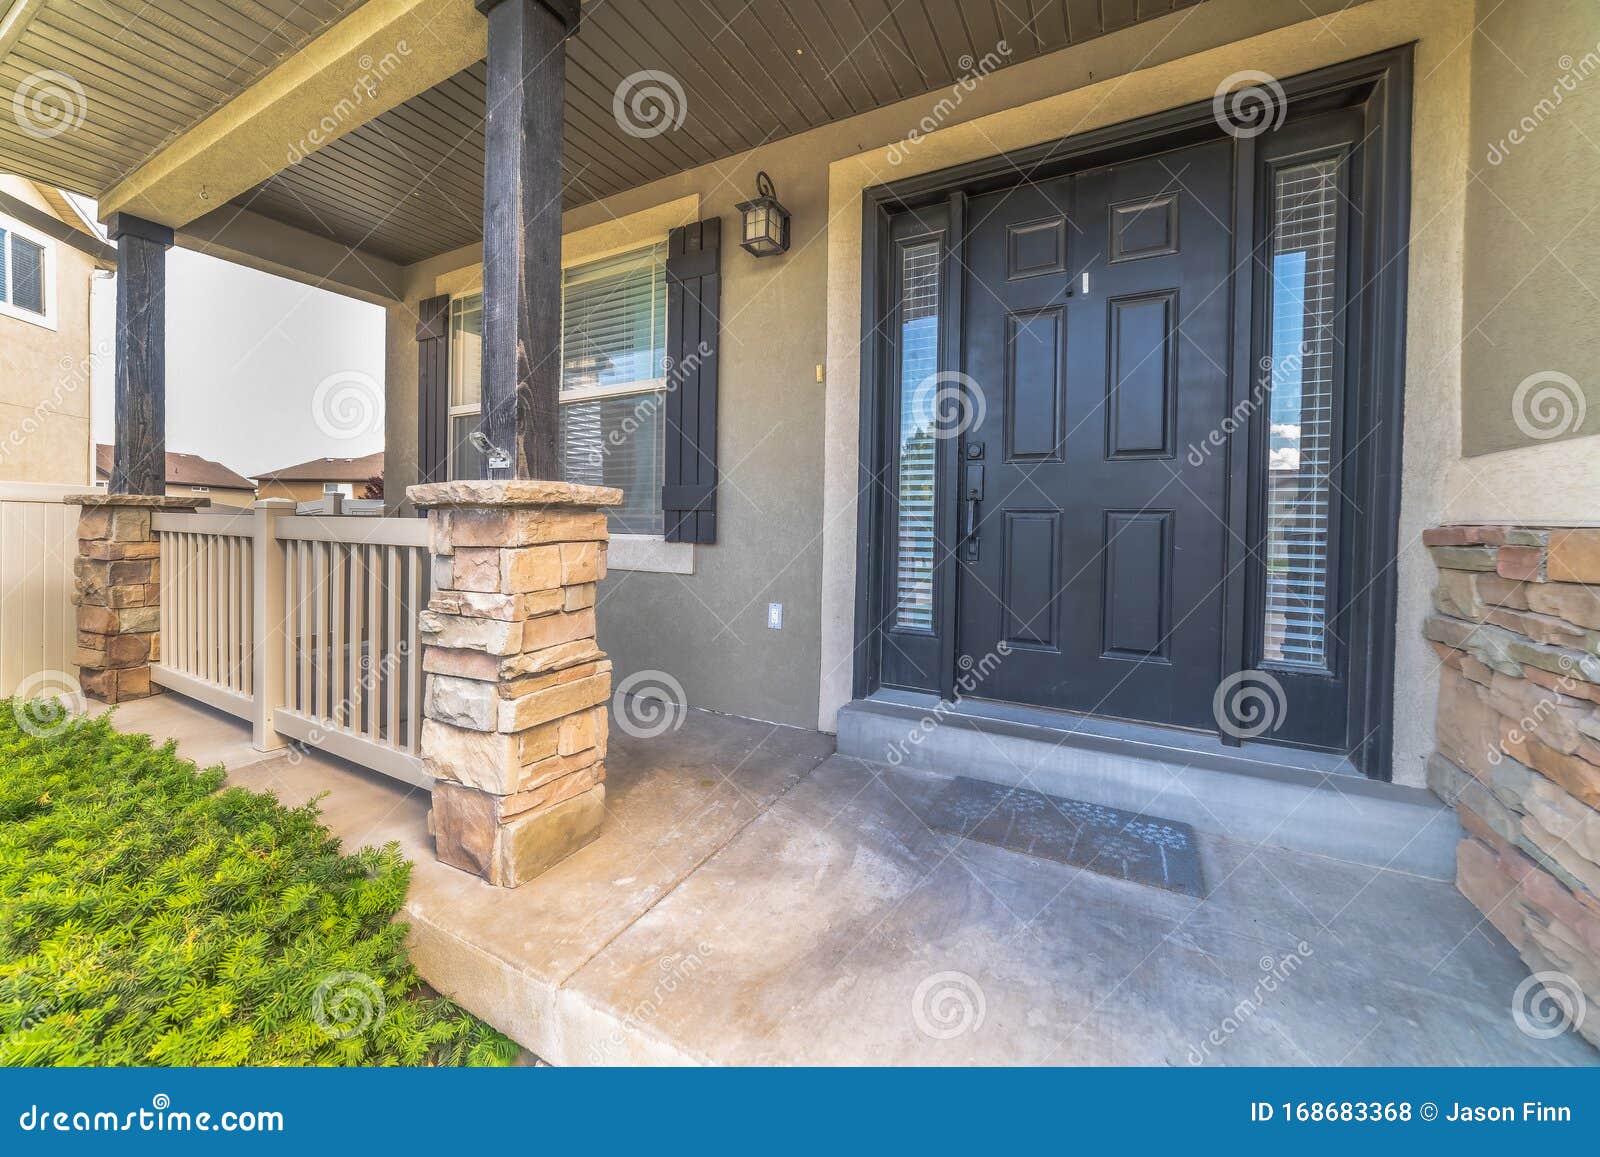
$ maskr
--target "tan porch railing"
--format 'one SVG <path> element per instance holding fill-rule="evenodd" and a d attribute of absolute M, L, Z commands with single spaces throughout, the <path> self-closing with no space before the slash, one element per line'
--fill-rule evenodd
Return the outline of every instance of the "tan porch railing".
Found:
<path fill-rule="evenodd" d="M 427 524 L 421 519 L 356 516 L 295 517 L 292 503 L 277 500 L 240 513 L 157 513 L 153 525 L 161 540 L 162 657 L 150 670 L 153 682 L 252 721 L 254 746 L 267 751 L 293 739 L 409 782 L 431 785 L 418 754 L 423 686 L 417 617 L 428 599 Z"/>

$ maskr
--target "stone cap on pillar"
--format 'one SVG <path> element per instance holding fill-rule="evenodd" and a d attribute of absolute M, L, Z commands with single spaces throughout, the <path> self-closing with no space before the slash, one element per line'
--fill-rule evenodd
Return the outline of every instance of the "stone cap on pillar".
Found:
<path fill-rule="evenodd" d="M 407 497 L 417 508 L 509 506 L 586 508 L 612 506 L 622 503 L 623 495 L 621 489 L 554 481 L 505 479 L 501 480 L 461 480 L 414 485 L 408 488 Z"/>
<path fill-rule="evenodd" d="M 110 506 L 168 510 L 193 510 L 199 507 L 210 505 L 210 499 L 203 497 L 127 494 L 111 494 L 99 492 L 92 492 L 68 496 L 63 499 L 64 504 L 88 507 Z"/>

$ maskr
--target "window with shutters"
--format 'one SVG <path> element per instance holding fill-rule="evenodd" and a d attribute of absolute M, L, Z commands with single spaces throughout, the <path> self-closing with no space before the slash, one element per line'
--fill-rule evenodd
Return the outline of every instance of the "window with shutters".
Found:
<path fill-rule="evenodd" d="M 897 526 L 896 599 L 895 622 L 896 628 L 931 632 L 934 618 L 936 419 L 940 281 L 940 242 L 930 241 L 906 246 L 900 250 L 897 367 L 899 399 L 896 491 Z"/>
<path fill-rule="evenodd" d="M 563 274 L 562 374 L 560 395 L 562 472 L 566 481 L 621 488 L 624 502 L 610 511 L 610 529 L 619 534 L 662 535 L 664 528 L 661 500 L 665 448 L 666 340 L 665 243 L 567 268 Z M 483 463 L 469 436 L 478 429 L 481 400 L 482 294 L 456 297 L 451 304 L 449 420 L 451 477 L 479 477 Z"/>
<path fill-rule="evenodd" d="M 54 328 L 55 323 L 54 292 L 54 241 L 12 220 L 0 215 L 0 314 Z"/>
<path fill-rule="evenodd" d="M 1277 169 L 1272 184 L 1270 342 L 1271 355 L 1270 414 L 1266 492 L 1266 587 L 1263 655 L 1267 661 L 1324 670 L 1328 668 L 1329 646 L 1331 468 L 1335 465 L 1335 404 L 1337 340 L 1337 274 L 1339 254 L 1340 158 L 1329 158 Z"/>

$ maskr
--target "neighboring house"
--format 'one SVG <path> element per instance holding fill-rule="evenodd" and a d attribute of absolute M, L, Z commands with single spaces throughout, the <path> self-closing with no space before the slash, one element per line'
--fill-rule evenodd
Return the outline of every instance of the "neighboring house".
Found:
<path fill-rule="evenodd" d="M 384 470 L 384 453 L 380 451 L 363 457 L 351 458 L 319 458 L 264 473 L 257 477 L 259 498 L 286 498 L 301 502 L 315 501 L 330 493 L 349 498 L 362 498 L 370 482 L 376 479 L 381 483 Z"/>
<path fill-rule="evenodd" d="M 256 498 L 256 489 L 251 480 L 221 464 L 194 454 L 166 451 L 166 494 L 176 497 L 202 497 L 210 500 L 211 506 L 242 508 L 250 506 Z M 96 447 L 96 478 L 102 485 L 109 481 L 113 465 L 113 446 L 99 443 Z"/>
<path fill-rule="evenodd" d="M 104 351 L 94 351 L 91 329 L 91 286 L 96 277 L 110 277 L 115 267 L 115 251 L 70 198 L 49 184 L 0 173 L 0 480 L 84 484 L 90 479 L 91 368 L 95 353 L 110 354 L 109 334 Z"/>

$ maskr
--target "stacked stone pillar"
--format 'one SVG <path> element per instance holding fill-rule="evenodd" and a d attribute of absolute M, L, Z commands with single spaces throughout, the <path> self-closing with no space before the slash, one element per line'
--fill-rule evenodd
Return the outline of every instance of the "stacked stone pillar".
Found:
<path fill-rule="evenodd" d="M 430 821 L 439 859 L 505 887 L 515 887 L 538 875 L 596 837 L 602 824 L 611 665 L 595 639 L 595 589 L 605 572 L 607 534 L 604 507 L 621 502 L 620 490 L 539 481 L 499 480 L 438 483 L 411 487 L 408 496 L 430 521 L 433 593 L 420 622 L 426 689 L 420 753 L 435 780 Z"/>
<path fill-rule="evenodd" d="M 153 514 L 163 510 L 190 511 L 210 501 L 206 499 L 140 495 L 95 494 L 72 496 L 67 502 L 81 507 L 78 530 L 79 550 L 74 573 L 77 636 L 74 660 L 85 695 L 112 704 L 145 697 L 159 690 L 150 681 L 150 665 L 160 661 L 160 545 L 152 524 Z"/>
<path fill-rule="evenodd" d="M 1423 535 L 1440 575 L 1424 631 L 1441 660 L 1436 752 L 1429 761 L 1428 782 L 1433 791 L 1456 808 L 1467 837 L 1458 845 L 1458 887 L 1510 941 L 1560 1005 L 1565 1024 L 1600 1046 L 1600 528 L 1457 525 L 1434 528 Z"/>

